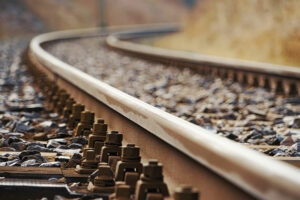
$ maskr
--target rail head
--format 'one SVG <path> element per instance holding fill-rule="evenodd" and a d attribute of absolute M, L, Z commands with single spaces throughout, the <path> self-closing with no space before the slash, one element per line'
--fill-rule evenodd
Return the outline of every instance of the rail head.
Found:
<path fill-rule="evenodd" d="M 29 48 L 29 57 L 36 60 L 54 73 L 83 90 L 130 120 L 133 121 L 159 138 L 185 154 L 192 159 L 211 169 L 221 176 L 258 198 L 267 199 L 296 199 L 300 197 L 300 174 L 298 169 L 282 162 L 274 160 L 262 154 L 249 149 L 242 145 L 219 136 L 215 135 L 204 129 L 191 123 L 165 112 L 131 96 L 61 61 L 44 50 L 41 46 L 42 43 L 68 38 L 82 37 L 88 35 L 94 35 L 97 30 L 79 30 L 81 31 L 54 32 L 40 35 L 32 39 Z"/>

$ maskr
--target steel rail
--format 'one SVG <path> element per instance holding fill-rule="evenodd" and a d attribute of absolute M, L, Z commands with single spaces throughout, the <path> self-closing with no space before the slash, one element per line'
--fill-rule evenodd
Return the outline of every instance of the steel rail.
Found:
<path fill-rule="evenodd" d="M 300 199 L 300 174 L 298 169 L 292 166 L 273 159 L 262 154 L 249 149 L 242 145 L 219 136 L 212 134 L 208 131 L 175 116 L 165 112 L 135 98 L 61 61 L 44 50 L 41 46 L 42 43 L 69 38 L 83 37 L 89 35 L 94 35 L 100 30 L 81 30 L 77 31 L 72 31 L 56 32 L 43 34 L 33 38 L 29 46 L 28 55 L 32 63 L 50 74 L 50 76 L 62 85 L 71 88 L 77 88 L 77 92 L 73 92 L 73 96 L 79 95 L 80 91 L 88 95 L 80 98 L 82 101 L 89 97 L 94 100 L 87 101 L 96 101 L 108 108 L 102 110 L 112 109 L 111 112 L 116 112 L 119 120 L 123 120 L 119 126 L 117 121 L 108 118 L 112 125 L 123 129 L 126 133 L 124 136 L 131 142 L 141 143 L 141 149 L 147 154 L 151 156 L 156 154 L 165 167 L 165 172 L 169 177 L 167 181 L 172 185 L 172 181 L 186 183 L 198 183 L 198 185 L 193 185 L 200 189 L 202 198 L 207 199 L 212 196 L 212 190 L 224 199 L 252 198 L 233 188 L 228 188 L 234 191 L 237 195 L 226 196 L 227 189 L 225 183 L 232 183 L 242 190 L 256 198 L 267 199 Z M 222 181 L 223 185 L 213 185 L 214 182 L 209 179 L 202 180 L 209 177 L 216 178 L 213 176 L 207 176 L 199 173 L 207 172 L 206 169 L 211 170 L 230 182 Z M 145 134 L 141 133 L 129 133 L 125 131 L 132 130 L 124 126 L 126 123 L 138 125 L 140 131 L 144 130 Z M 184 163 L 177 162 L 177 158 L 188 162 Z M 171 151 L 175 154 L 169 155 L 164 155 L 164 153 L 170 153 Z M 110 37 L 109 41 L 113 42 L 114 38 Z M 213 190 L 207 187 L 218 187 Z M 181 158 L 172 156 L 182 155 Z M 176 171 L 177 169 L 189 171 Z M 167 148 L 168 143 L 171 147 Z M 169 152 L 160 152 L 165 150 Z"/>
<path fill-rule="evenodd" d="M 112 34 L 106 38 L 106 42 L 109 46 L 118 49 L 152 57 L 187 63 L 196 64 L 209 65 L 220 68 L 235 69 L 235 70 L 253 72 L 290 78 L 300 79 L 300 68 L 282 65 L 266 63 L 250 61 L 238 59 L 226 58 L 195 53 L 176 50 L 166 49 L 151 46 L 129 41 L 128 40 L 137 38 L 154 36 L 160 34 L 159 31 L 144 28 L 133 31 L 124 31 L 117 33 Z M 164 32 L 160 33 L 164 35 Z"/>

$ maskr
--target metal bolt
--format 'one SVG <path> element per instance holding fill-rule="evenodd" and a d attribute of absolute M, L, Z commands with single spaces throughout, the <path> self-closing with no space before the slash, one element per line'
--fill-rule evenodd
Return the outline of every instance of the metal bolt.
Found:
<path fill-rule="evenodd" d="M 164 196 L 162 194 L 158 193 L 148 193 L 146 199 L 147 200 L 163 200 L 164 198 Z"/>
<path fill-rule="evenodd" d="M 76 101 L 72 98 L 69 98 L 66 102 L 65 108 L 66 106 L 67 110 L 72 110 L 72 106 L 75 102 Z"/>
<path fill-rule="evenodd" d="M 163 180 L 162 169 L 162 164 L 157 161 L 158 160 L 150 160 L 147 166 L 146 164 L 143 169 L 144 178 L 146 179 L 157 180 Z"/>
<path fill-rule="evenodd" d="M 73 117 L 79 118 L 81 113 L 84 109 L 85 108 L 84 105 L 80 104 L 76 104 L 72 106 L 72 113 Z"/>
<path fill-rule="evenodd" d="M 100 164 L 98 170 L 99 168 L 99 173 L 97 177 L 95 178 L 94 183 L 95 186 L 105 187 L 109 186 L 113 186 L 115 185 L 113 173 L 109 165 L 105 164 Z"/>
<path fill-rule="evenodd" d="M 98 164 L 98 168 L 100 168 L 100 166 L 105 165 L 109 165 L 105 162 L 99 162 Z"/>
<path fill-rule="evenodd" d="M 69 98 L 70 95 L 66 93 L 61 93 L 60 97 L 60 101 L 64 101 Z"/>
<path fill-rule="evenodd" d="M 98 135 L 104 135 L 105 137 L 107 130 L 107 124 L 100 123 L 96 123 L 94 124 L 93 125 L 93 134 Z"/>
<path fill-rule="evenodd" d="M 101 118 L 97 118 L 96 121 L 97 124 L 104 124 L 105 120 Z"/>
<path fill-rule="evenodd" d="M 72 107 L 74 103 L 75 105 L 75 100 L 73 98 L 69 98 L 66 102 L 65 106 L 63 110 L 63 117 L 68 119 L 69 118 L 72 111 Z"/>
<path fill-rule="evenodd" d="M 122 161 L 140 161 L 141 157 L 140 159 L 140 148 L 134 144 L 126 144 L 128 145 L 122 148 L 122 152 L 121 157 L 122 157 Z"/>
<path fill-rule="evenodd" d="M 97 155 L 99 155 L 101 152 L 101 148 L 104 146 L 104 142 L 98 141 L 96 141 L 94 145 L 95 153 Z"/>
<path fill-rule="evenodd" d="M 86 160 L 89 161 L 96 159 L 95 158 L 95 151 L 93 150 L 88 150 L 86 153 Z"/>
<path fill-rule="evenodd" d="M 81 113 L 84 109 L 85 108 L 84 105 L 80 104 L 73 104 L 72 108 L 72 112 L 69 118 L 68 123 L 68 128 L 73 129 L 76 127 L 80 119 L 80 115 Z"/>
<path fill-rule="evenodd" d="M 81 114 L 80 123 L 83 123 L 92 124 L 94 120 L 94 113 L 89 111 L 82 111 Z"/>
<path fill-rule="evenodd" d="M 57 102 L 57 107 L 54 109 L 56 109 L 58 113 L 62 113 L 63 110 L 66 103 L 66 101 L 70 96 L 70 95 L 64 92 L 65 93 L 61 93 L 59 97 L 58 104 Z"/>
<path fill-rule="evenodd" d="M 156 166 L 158 165 L 158 161 L 153 159 L 154 160 L 150 160 L 149 163 L 148 161 L 149 165 Z"/>
<path fill-rule="evenodd" d="M 92 133 L 90 136 L 89 134 L 88 145 L 90 148 L 94 148 L 95 146 L 95 142 L 98 141 L 102 142 L 102 143 L 101 147 L 98 148 L 101 148 L 102 147 L 106 138 L 107 130 L 107 124 L 100 124 L 94 123 L 93 126 Z"/>
<path fill-rule="evenodd" d="M 107 134 L 105 142 L 105 144 L 111 145 L 115 145 L 120 146 L 122 145 L 123 134 L 118 133 L 118 131 L 112 131 L 108 134 Z"/>
<path fill-rule="evenodd" d="M 140 174 L 136 172 L 127 172 L 126 171 L 124 180 L 125 184 L 130 186 L 130 190 L 131 194 L 134 194 L 135 190 L 136 184 L 140 177 Z"/>
<path fill-rule="evenodd" d="M 123 184 L 118 184 L 117 186 L 116 184 L 115 191 L 115 195 L 117 196 L 114 196 L 118 199 L 119 198 L 126 198 L 130 199 L 130 186 Z"/>
<path fill-rule="evenodd" d="M 107 179 L 113 180 L 113 173 L 109 165 L 105 164 L 100 164 L 99 167 L 99 174 L 98 176 L 106 179 L 109 178 Z"/>
<path fill-rule="evenodd" d="M 176 188 L 175 192 L 174 197 L 175 200 L 198 200 L 199 196 L 199 193 L 197 189 L 193 188 L 190 186 L 181 186 L 183 187 Z"/>

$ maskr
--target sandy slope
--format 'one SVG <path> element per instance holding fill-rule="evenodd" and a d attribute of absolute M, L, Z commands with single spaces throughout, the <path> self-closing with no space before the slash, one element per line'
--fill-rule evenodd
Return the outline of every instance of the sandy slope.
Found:
<path fill-rule="evenodd" d="M 231 57 L 266 62 L 291 65 L 300 65 L 300 25 L 299 21 L 300 17 L 300 0 L 266 0 L 262 1 L 258 0 L 202 0 L 186 22 L 186 27 L 184 32 L 164 38 L 156 43 L 156 45 L 162 47 L 192 51 L 225 57 Z"/>

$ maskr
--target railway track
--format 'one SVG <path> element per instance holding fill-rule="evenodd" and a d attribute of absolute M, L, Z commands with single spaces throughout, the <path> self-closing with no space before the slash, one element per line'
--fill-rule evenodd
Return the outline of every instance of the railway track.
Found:
<path fill-rule="evenodd" d="M 234 59 L 223 58 L 173 50 L 167 50 L 129 41 L 134 39 L 152 37 L 160 33 L 152 30 L 144 30 L 142 29 L 134 33 L 122 32 L 110 35 L 106 40 L 108 46 L 117 50 L 121 50 L 153 60 L 155 60 L 166 63 L 172 63 L 173 65 L 190 67 L 203 74 L 211 74 L 214 76 L 219 76 L 224 79 L 228 79 L 240 82 L 240 83 L 267 88 L 287 95 L 300 95 L 300 82 L 299 80 L 300 72 L 299 68 L 266 63 L 253 62 L 249 61 Z"/>
<path fill-rule="evenodd" d="M 285 163 L 263 155 L 235 142 L 213 134 L 202 128 L 143 102 L 65 63 L 51 55 L 41 47 L 42 43 L 57 41 L 64 39 L 87 37 L 99 34 L 96 29 L 91 31 L 63 32 L 50 33 L 38 36 L 31 41 L 27 54 L 27 61 L 42 91 L 54 91 L 55 85 L 64 90 L 78 103 L 84 104 L 86 110 L 93 112 L 95 116 L 103 118 L 108 125 L 109 130 L 117 130 L 123 134 L 123 144 L 134 144 L 140 147 L 140 154 L 144 164 L 154 158 L 163 164 L 164 179 L 168 186 L 170 193 L 174 194 L 175 188 L 183 184 L 191 185 L 200 191 L 202 199 L 248 199 L 260 198 L 265 199 L 298 199 L 300 195 L 299 190 L 299 172 L 297 168 Z M 125 50 L 125 47 L 136 54 L 131 47 L 143 52 L 136 44 L 121 41 L 116 36 L 107 38 L 107 42 L 111 47 Z M 79 175 L 75 169 L 70 168 L 65 171 L 51 172 L 59 177 L 64 177 L 68 180 L 75 179 L 86 180 L 86 176 Z M 286 94 L 295 92 L 292 85 L 299 83 L 293 79 L 289 84 L 283 84 L 289 89 L 284 89 Z M 276 84 L 272 88 L 279 91 L 278 78 L 286 83 L 286 78 L 273 74 L 276 79 Z M 18 169 L 18 173 L 30 177 L 31 173 L 22 172 Z M 175 27 L 167 27 L 163 32 L 173 31 Z M 56 98 L 64 96 L 62 91 Z M 149 165 L 157 165 L 152 160 Z M 53 106 L 53 97 L 49 104 Z M 218 67 L 220 62 L 214 62 Z M 45 173 L 40 170 L 37 174 Z M 150 56 L 149 51 L 146 56 Z M 288 72 L 283 76 L 288 76 Z M 126 33 L 127 37 L 131 34 Z M 209 62 L 205 59 L 204 63 Z M 87 190 L 86 185 L 83 189 Z M 156 31 L 162 28 L 158 27 Z"/>

